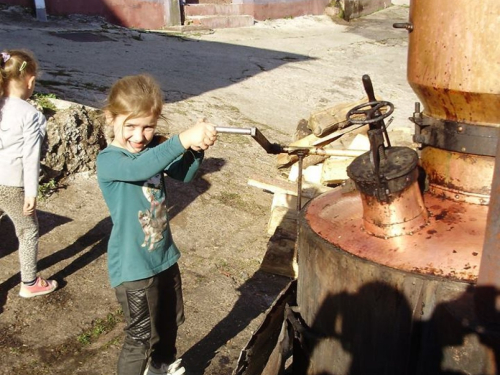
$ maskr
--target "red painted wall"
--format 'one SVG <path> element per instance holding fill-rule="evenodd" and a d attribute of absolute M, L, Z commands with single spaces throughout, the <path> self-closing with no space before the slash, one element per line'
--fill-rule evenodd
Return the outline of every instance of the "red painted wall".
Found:
<path fill-rule="evenodd" d="M 171 10 L 168 6 L 179 6 L 171 0 L 45 0 L 47 15 L 59 15 L 78 14 L 102 16 L 112 23 L 127 27 L 150 29 L 160 29 L 165 26 L 180 25 L 180 17 L 177 22 L 174 14 L 170 15 Z M 330 0 L 295 0 L 291 1 L 283 0 L 267 0 L 251 1 L 238 4 L 241 10 L 240 14 L 252 15 L 257 20 L 271 19 L 302 16 L 308 14 L 318 15 L 323 13 Z M 0 0 L 0 3 L 29 7 L 34 8 L 34 0 Z"/>
<path fill-rule="evenodd" d="M 159 29 L 165 26 L 168 20 L 165 19 L 166 12 L 167 0 L 45 0 L 46 10 L 48 15 L 59 15 L 78 14 L 102 16 L 112 23 L 128 27 L 154 29 Z M 34 9 L 34 0 L 0 0 L 0 3 L 29 7 Z"/>
<path fill-rule="evenodd" d="M 325 8 L 329 5 L 329 0 L 301 0 L 303 1 L 283 2 L 255 3 L 244 3 L 240 5 L 242 9 L 242 14 L 247 14 L 252 15 L 257 20 L 275 19 L 279 18 L 296 17 L 306 15 L 319 15 L 324 14 Z"/>

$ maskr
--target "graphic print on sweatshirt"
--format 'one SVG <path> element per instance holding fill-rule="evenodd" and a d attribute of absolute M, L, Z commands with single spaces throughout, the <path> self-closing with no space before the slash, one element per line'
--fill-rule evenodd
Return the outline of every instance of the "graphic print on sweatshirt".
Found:
<path fill-rule="evenodd" d="M 154 250 L 155 244 L 163 239 L 163 233 L 167 227 L 167 208 L 165 202 L 165 198 L 162 193 L 163 191 L 163 180 L 161 174 L 159 174 L 146 181 L 142 188 L 142 190 L 145 196 L 150 203 L 150 208 L 147 210 L 138 212 L 138 218 L 145 236 L 144 241 L 141 246 L 143 247 L 147 247 L 150 252 Z"/>

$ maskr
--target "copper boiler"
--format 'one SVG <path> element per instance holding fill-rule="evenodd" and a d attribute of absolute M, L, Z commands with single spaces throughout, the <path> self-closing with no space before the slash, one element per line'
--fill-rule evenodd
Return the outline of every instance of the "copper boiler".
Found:
<path fill-rule="evenodd" d="M 496 0 L 474 2 L 463 0 L 410 0 L 409 22 L 402 26 L 409 31 L 408 81 L 420 100 L 412 117 L 416 129 L 414 139 L 420 145 L 418 167 L 424 177 L 417 186 L 413 164 L 401 170 L 406 172 L 395 177 L 407 182 L 381 196 L 380 186 L 390 187 L 390 168 L 384 174 L 374 173 L 377 188 L 369 190 L 370 179 L 365 180 L 366 173 L 352 166 L 350 176 L 356 183 L 357 190 L 337 189 L 312 200 L 303 211 L 299 221 L 297 311 L 309 334 L 302 338 L 301 354 L 294 357 L 294 373 L 312 375 L 419 374 L 466 374 L 491 375 L 500 373 L 500 316 L 498 275 L 500 270 L 491 267 L 500 257 L 497 250 L 500 237 L 494 226 L 496 206 L 488 213 L 489 204 L 499 202 L 491 193 L 498 191 L 495 164 L 500 123 L 500 52 L 497 29 L 500 24 L 500 2 Z M 491 312 L 486 320 L 478 308 L 478 291 L 488 290 L 489 299 L 479 300 L 483 310 Z M 356 163 L 363 167 L 372 162 L 377 154 L 372 150 L 372 156 Z M 381 152 L 388 155 L 394 150 L 391 145 Z"/>

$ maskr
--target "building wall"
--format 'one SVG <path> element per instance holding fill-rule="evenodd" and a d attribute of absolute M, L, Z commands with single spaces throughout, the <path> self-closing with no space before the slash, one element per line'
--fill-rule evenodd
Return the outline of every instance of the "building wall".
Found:
<path fill-rule="evenodd" d="M 164 0 L 80 0 L 45 0 L 47 13 L 51 15 L 83 14 L 104 16 L 109 22 L 123 26 L 141 28 L 160 28 L 165 24 L 164 9 Z"/>
<path fill-rule="evenodd" d="M 324 14 L 325 9 L 331 0 L 233 0 L 233 4 L 240 4 L 241 8 L 241 14 L 247 14 L 252 15 L 257 20 L 275 19 L 279 18 L 294 17 L 305 15 L 319 15 Z"/>
<path fill-rule="evenodd" d="M 343 19 L 348 20 L 361 17 L 365 15 L 373 13 L 381 9 L 388 8 L 391 4 L 391 0 L 339 0 L 340 5 L 343 12 Z"/>
<path fill-rule="evenodd" d="M 45 0 L 47 15 L 58 15 L 79 14 L 103 16 L 110 22 L 121 26 L 148 29 L 160 29 L 167 26 L 176 26 L 181 24 L 179 0 Z M 233 4 L 240 6 L 240 14 L 252 15 L 256 20 L 260 20 L 324 14 L 325 8 L 334 0 L 233 0 Z M 341 5 L 348 19 L 364 15 L 392 4 L 389 0 L 337 0 Z M 0 0 L 0 3 L 34 8 L 34 0 Z M 394 0 L 404 2 L 410 0 Z"/>
<path fill-rule="evenodd" d="M 46 11 L 48 15 L 57 15 L 59 16 L 71 14 L 96 15 L 105 17 L 110 22 L 119 25 L 128 27 L 152 29 L 158 29 L 169 25 L 170 19 L 169 4 L 170 0 L 45 0 Z M 34 0 L 0 0 L 0 3 L 29 7 L 34 8 Z"/>

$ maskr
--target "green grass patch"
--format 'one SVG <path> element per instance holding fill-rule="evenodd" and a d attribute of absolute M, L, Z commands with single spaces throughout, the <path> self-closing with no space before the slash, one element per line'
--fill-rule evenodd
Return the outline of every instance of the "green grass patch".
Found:
<path fill-rule="evenodd" d="M 88 345 L 97 340 L 101 336 L 111 331 L 115 328 L 117 324 L 123 320 L 122 316 L 123 314 L 121 310 L 119 310 L 114 313 L 109 313 L 106 318 L 102 319 L 97 319 L 93 321 L 91 327 L 79 335 L 78 334 L 77 341 L 82 345 Z"/>
<path fill-rule="evenodd" d="M 56 95 L 51 93 L 47 94 L 39 93 L 35 93 L 33 96 L 33 101 L 34 99 L 37 103 L 39 105 L 43 108 L 44 112 L 47 110 L 55 112 L 57 108 L 56 107 L 50 100 L 51 99 L 56 99 L 57 97 Z"/>
<path fill-rule="evenodd" d="M 48 182 L 40 184 L 38 190 L 38 198 L 39 200 L 43 200 L 47 198 L 51 195 L 56 191 L 58 187 L 57 182 L 53 179 L 52 179 L 48 181 Z"/>

